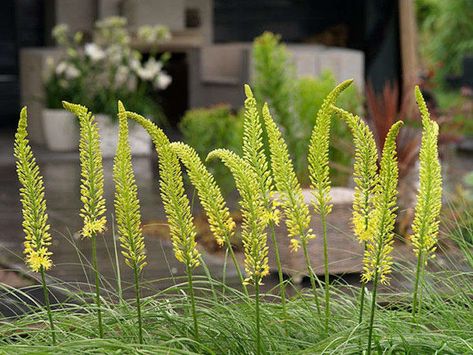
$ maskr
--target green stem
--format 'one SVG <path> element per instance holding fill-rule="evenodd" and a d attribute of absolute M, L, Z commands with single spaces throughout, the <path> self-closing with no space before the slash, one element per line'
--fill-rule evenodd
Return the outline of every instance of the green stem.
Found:
<path fill-rule="evenodd" d="M 369 328 L 368 341 L 367 355 L 371 355 L 371 349 L 373 330 L 374 321 L 376 305 L 376 299 L 378 280 L 378 264 L 377 262 L 374 277 L 373 287 L 372 300 Z"/>
<path fill-rule="evenodd" d="M 49 321 L 50 325 L 52 340 L 52 344 L 56 346 L 56 338 L 54 325 L 50 306 L 49 293 L 48 289 L 47 288 L 45 277 L 45 272 L 43 267 L 40 268 L 41 279 L 45 303 Z"/>
<path fill-rule="evenodd" d="M 115 237 L 114 224 L 112 222 L 112 231 L 114 250 L 114 254 L 116 267 L 117 283 L 117 290 L 119 299 L 119 303 L 122 304 L 123 302 L 123 294 L 121 282 L 121 274 L 117 248 L 117 244 L 118 242 Z"/>
<path fill-rule="evenodd" d="M 310 259 L 307 248 L 307 242 L 304 237 L 304 239 L 302 239 L 302 246 L 306 265 L 309 276 L 312 289 L 313 290 L 314 300 L 316 304 L 317 310 L 319 316 L 320 318 L 321 313 L 319 300 L 318 298 L 314 275 L 315 275 L 312 269 Z"/>
<path fill-rule="evenodd" d="M 194 327 L 194 337 L 197 342 L 199 342 L 199 334 L 197 317 L 194 293 L 191 268 L 187 265 L 186 267 L 186 271 L 188 278 L 188 291 L 190 296 L 191 302 L 191 310 L 193 319 Z"/>
<path fill-rule="evenodd" d="M 99 332 L 99 338 L 103 338 L 104 333 L 103 331 L 102 316 L 101 309 L 100 288 L 100 284 L 98 268 L 97 263 L 96 240 L 96 236 L 94 235 L 91 237 L 92 241 L 92 260 L 95 277 L 95 299 L 97 307 L 98 326 Z"/>
<path fill-rule="evenodd" d="M 287 317 L 286 302 L 285 286 L 282 267 L 279 251 L 279 249 L 275 233 L 275 228 L 274 223 L 272 220 L 270 223 L 271 237 L 274 247 L 276 262 L 278 270 L 279 282 L 280 286 L 281 298 L 281 302 L 283 310 L 283 315 L 285 321 Z"/>
<path fill-rule="evenodd" d="M 423 267 L 424 263 L 423 258 L 423 254 L 420 250 L 417 262 L 416 272 L 416 276 L 413 295 L 413 299 L 412 314 L 413 322 L 417 322 L 417 313 L 420 313 L 420 302 L 421 285 L 420 285 L 422 280 L 421 280 L 423 276 Z"/>
<path fill-rule="evenodd" d="M 259 279 L 255 277 L 255 303 L 256 323 L 256 354 L 259 355 L 261 354 L 261 345 L 260 324 L 260 310 L 259 283 Z"/>
<path fill-rule="evenodd" d="M 360 296 L 360 308 L 358 324 L 359 322 L 360 326 L 363 320 L 363 315 L 365 299 L 365 295 L 366 283 L 362 281 L 361 285 Z"/>
<path fill-rule="evenodd" d="M 139 275 L 139 271 L 137 265 L 134 265 L 133 269 L 134 269 L 135 292 L 136 300 L 137 316 L 138 320 L 138 324 L 139 344 L 143 344 L 142 324 L 141 305 L 141 295 L 140 288 Z"/>
<path fill-rule="evenodd" d="M 227 266 L 228 256 L 229 252 L 227 247 L 225 250 L 224 264 L 223 267 L 222 283 L 223 287 L 222 292 L 222 296 L 223 302 L 225 298 L 226 282 L 226 272 Z"/>
<path fill-rule="evenodd" d="M 214 285 L 212 281 L 212 277 L 211 276 L 210 271 L 207 266 L 202 256 L 199 256 L 199 259 L 202 266 L 204 270 L 206 276 L 209 282 L 211 291 L 214 299 L 216 303 L 218 300 L 217 293 L 216 293 Z"/>
<path fill-rule="evenodd" d="M 362 281 L 361 285 L 360 296 L 360 303 L 359 322 L 358 320 L 359 325 L 361 325 L 363 320 L 363 315 L 365 299 L 365 296 L 366 282 Z M 364 251 L 363 256 L 366 250 L 366 242 L 363 243 L 363 249 Z"/>
<path fill-rule="evenodd" d="M 324 279 L 325 289 L 325 331 L 328 336 L 328 330 L 330 315 L 330 279 L 328 261 L 328 254 L 327 231 L 327 225 L 326 220 L 325 207 L 321 212 L 321 222 L 323 230 L 323 243 L 324 265 L 324 273 L 325 281 Z"/>
<path fill-rule="evenodd" d="M 226 238 L 227 246 L 228 251 L 229 249 L 230 255 L 234 264 L 239 278 L 242 285 L 243 290 L 246 296 L 250 295 L 249 294 L 246 285 L 245 285 L 243 276 L 241 271 L 240 266 L 237 260 L 230 241 L 228 237 Z"/>

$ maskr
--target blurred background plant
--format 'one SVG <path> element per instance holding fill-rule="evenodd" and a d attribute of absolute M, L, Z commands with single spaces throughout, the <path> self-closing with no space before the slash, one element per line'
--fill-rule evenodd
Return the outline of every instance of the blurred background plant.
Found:
<path fill-rule="evenodd" d="M 337 83 L 335 78 L 330 71 L 325 71 L 318 77 L 309 77 L 297 78 L 295 69 L 286 46 L 280 40 L 280 36 L 269 32 L 265 32 L 255 39 L 253 46 L 253 57 L 255 73 L 253 83 L 254 91 L 258 102 L 268 102 L 275 120 L 281 128 L 294 162 L 296 173 L 303 186 L 309 185 L 306 156 L 311 132 L 316 120 L 316 114 L 326 96 Z M 351 136 L 346 126 L 339 120 L 333 120 L 330 151 L 331 170 L 331 179 L 335 185 L 346 185 L 351 171 L 350 166 L 352 155 Z M 338 104 L 356 114 L 361 114 L 362 108 L 362 97 L 354 86 L 348 88 L 340 97 Z"/>
<path fill-rule="evenodd" d="M 435 72 L 435 79 L 439 84 L 448 74 L 457 74 L 460 72 L 463 59 L 466 55 L 473 53 L 473 23 L 472 19 L 473 7 L 473 1 L 469 0 L 457 0 L 453 1 L 435 0 L 416 0 L 417 16 L 420 32 L 420 44 L 421 56 L 424 62 L 423 64 Z"/>
<path fill-rule="evenodd" d="M 229 106 L 221 104 L 214 107 L 193 109 L 186 112 L 179 125 L 184 141 L 195 149 L 201 159 L 205 159 L 210 151 L 219 148 L 227 148 L 241 155 L 241 149 L 243 129 L 243 118 L 242 113 L 234 114 Z M 224 194 L 228 194 L 234 188 L 232 175 L 228 174 L 228 170 L 224 165 L 217 161 L 211 161 L 205 164 L 214 176 L 217 182 L 222 189 Z"/>
<path fill-rule="evenodd" d="M 115 119 L 116 115 L 113 109 L 118 99 L 126 101 L 131 110 L 142 112 L 158 121 L 163 121 L 163 116 L 159 106 L 151 95 L 152 91 L 165 89 L 171 82 L 171 77 L 162 69 L 169 58 L 169 54 L 157 55 L 157 43 L 170 38 L 170 31 L 165 26 L 142 26 L 137 31 L 137 38 L 150 46 L 151 52 L 144 62 L 141 53 L 131 47 L 130 40 L 131 36 L 127 28 L 127 20 L 120 17 L 110 17 L 96 22 L 91 42 L 86 42 L 81 32 L 71 33 L 67 25 L 59 25 L 54 28 L 52 34 L 58 45 L 64 50 L 63 55 L 56 61 L 50 58 L 44 77 L 44 82 L 46 94 L 46 105 L 50 108 L 62 108 L 61 100 L 83 103 L 96 113 L 104 113 Z"/>

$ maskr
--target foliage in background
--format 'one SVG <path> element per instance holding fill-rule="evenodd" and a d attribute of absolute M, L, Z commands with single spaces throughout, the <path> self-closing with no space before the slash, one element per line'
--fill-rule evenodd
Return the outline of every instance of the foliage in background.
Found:
<path fill-rule="evenodd" d="M 436 72 L 436 79 L 443 80 L 447 74 L 457 74 L 460 70 L 464 55 L 469 54 L 473 54 L 473 21 L 471 20 L 473 15 L 473 2 L 470 0 L 456 0 L 452 1 L 438 0 L 416 0 L 417 16 L 418 22 L 420 29 L 420 45 L 422 56 L 427 65 L 431 66 Z"/>
<path fill-rule="evenodd" d="M 230 107 L 226 105 L 219 105 L 215 107 L 194 109 L 187 111 L 179 124 L 179 128 L 182 133 L 184 142 L 193 147 L 201 159 L 205 159 L 209 152 L 218 148 L 225 148 L 241 154 L 241 144 L 243 132 L 243 123 L 240 114 L 236 115 L 232 113 Z M 219 185 L 222 189 L 224 194 L 228 194 L 233 188 L 232 178 L 229 176 L 228 171 L 224 166 L 216 161 L 210 161 L 207 166 L 209 170 Z"/>
<path fill-rule="evenodd" d="M 253 56 L 255 73 L 254 82 L 255 97 L 261 102 L 267 101 L 270 106 L 275 120 L 282 130 L 284 138 L 287 142 L 290 154 L 294 161 L 296 173 L 303 186 L 308 186 L 307 161 L 306 152 L 310 138 L 310 133 L 316 121 L 316 114 L 320 108 L 324 99 L 336 84 L 336 80 L 330 71 L 324 71 L 318 78 L 308 77 L 297 79 L 295 68 L 290 55 L 285 45 L 280 42 L 280 36 L 266 32 L 260 36 L 256 38 L 253 45 Z M 350 171 L 349 167 L 352 159 L 350 139 L 350 134 L 346 126 L 339 121 L 334 121 L 332 127 L 331 144 L 329 154 L 332 168 L 331 177 L 335 185 L 345 185 Z M 338 104 L 357 114 L 361 114 L 362 104 L 361 97 L 354 86 L 347 88 L 340 97 Z"/>
<path fill-rule="evenodd" d="M 157 120 L 162 119 L 159 106 L 151 96 L 153 89 L 164 89 L 171 83 L 171 78 L 162 68 L 169 57 L 167 53 L 158 58 L 156 45 L 157 41 L 169 38 L 169 32 L 167 28 L 162 26 L 144 26 L 139 28 L 137 32 L 137 39 L 149 45 L 151 49 L 149 58 L 142 64 L 142 54 L 131 46 L 131 36 L 127 29 L 126 19 L 118 17 L 111 17 L 96 22 L 92 42 L 84 43 L 84 36 L 82 32 L 71 34 L 67 25 L 58 25 L 53 30 L 53 36 L 63 52 L 60 58 L 56 61 L 50 57 L 44 76 L 44 83 L 46 94 L 46 107 L 51 108 L 62 108 L 61 100 L 73 102 L 80 102 L 95 112 L 109 114 L 112 119 L 116 119 L 114 108 L 118 99 L 126 100 L 131 109 L 139 110 L 147 115 L 151 115 Z"/>

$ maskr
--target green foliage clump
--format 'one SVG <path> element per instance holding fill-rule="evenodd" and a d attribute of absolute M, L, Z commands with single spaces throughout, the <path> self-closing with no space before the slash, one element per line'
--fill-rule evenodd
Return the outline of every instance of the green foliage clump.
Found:
<path fill-rule="evenodd" d="M 470 0 L 457 0 L 453 1 L 435 0 L 416 0 L 417 16 L 420 29 L 420 44 L 421 52 L 425 61 L 437 70 L 437 79 L 443 80 L 447 74 L 458 74 L 461 68 L 463 57 L 473 52 L 473 23 L 471 19 L 473 12 L 473 2 Z"/>
<path fill-rule="evenodd" d="M 195 149 L 198 155 L 201 159 L 205 159 L 209 152 L 218 148 L 225 148 L 233 151 L 237 153 L 241 153 L 241 143 L 243 127 L 242 120 L 239 115 L 233 114 L 229 106 L 224 105 L 214 106 L 215 107 L 194 109 L 187 111 L 179 124 L 179 128 L 183 136 L 183 141 Z M 228 172 L 222 165 L 215 161 L 211 161 L 208 165 L 209 170 L 221 187 L 224 194 L 228 194 L 232 189 L 232 179 L 228 176 Z"/>

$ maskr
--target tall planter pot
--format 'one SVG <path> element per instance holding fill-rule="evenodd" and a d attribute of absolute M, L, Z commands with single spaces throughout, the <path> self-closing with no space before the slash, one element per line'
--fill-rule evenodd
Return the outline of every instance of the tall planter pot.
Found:
<path fill-rule="evenodd" d="M 99 128 L 101 149 L 104 158 L 113 158 L 116 152 L 118 141 L 118 132 L 119 130 L 117 122 L 112 121 L 111 116 L 104 114 L 96 114 L 96 120 Z M 137 156 L 149 156 L 152 148 L 151 139 L 145 129 L 131 121 L 129 121 L 129 141 L 132 155 Z"/>
<path fill-rule="evenodd" d="M 78 149 L 79 141 L 79 126 L 76 117 L 71 113 L 63 109 L 43 109 L 42 114 L 42 118 L 43 130 L 47 147 L 51 151 L 63 152 L 74 151 Z"/>

